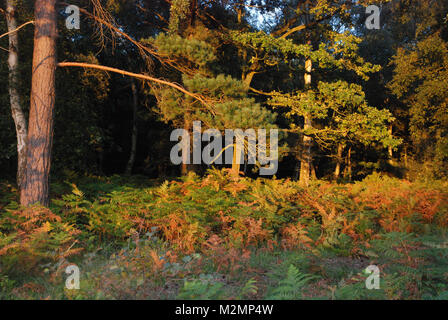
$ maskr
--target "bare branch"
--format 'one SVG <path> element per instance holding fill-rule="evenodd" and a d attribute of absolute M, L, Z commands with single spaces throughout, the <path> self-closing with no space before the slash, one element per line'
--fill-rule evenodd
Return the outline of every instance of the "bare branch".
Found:
<path fill-rule="evenodd" d="M 86 63 L 74 62 L 61 62 L 57 64 L 60 67 L 76 67 L 91 68 L 120 74 L 140 79 L 154 82 L 172 87 L 197 100 L 207 107 L 210 108 L 209 104 L 201 97 L 187 90 L 181 86 L 177 84 L 164 80 L 145 75 L 141 74 L 134 73 L 127 71 L 115 68 L 99 65 Z"/>
<path fill-rule="evenodd" d="M 15 29 L 1 35 L 0 34 L 0 38 L 1 38 L 10 34 L 16 32 L 22 28 L 29 24 L 34 24 L 34 21 L 32 20 L 30 21 L 29 21 L 23 24 Z"/>

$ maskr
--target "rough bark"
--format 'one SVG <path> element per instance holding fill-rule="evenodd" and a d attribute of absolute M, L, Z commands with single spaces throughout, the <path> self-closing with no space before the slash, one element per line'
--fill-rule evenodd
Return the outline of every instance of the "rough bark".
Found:
<path fill-rule="evenodd" d="M 26 119 L 20 101 L 20 96 L 18 91 L 19 85 L 19 62 L 18 58 L 19 51 L 18 34 L 17 30 L 16 9 L 16 0 L 6 0 L 6 14 L 7 26 L 9 34 L 9 53 L 8 57 L 9 77 L 9 91 L 11 110 L 15 125 L 17 140 L 17 154 L 18 158 L 17 173 L 17 184 L 19 188 L 21 188 L 26 166 L 26 150 L 27 126 Z"/>
<path fill-rule="evenodd" d="M 133 107 L 132 130 L 131 147 L 130 156 L 126 167 L 125 174 L 130 175 L 132 172 L 133 166 L 134 166 L 137 149 L 137 138 L 138 134 L 137 121 L 138 99 L 138 94 L 134 79 L 131 79 L 131 85 L 132 95 Z"/>
<path fill-rule="evenodd" d="M 27 159 L 26 168 L 21 191 L 21 205 L 28 206 L 37 203 L 48 206 L 49 202 L 49 180 L 51 160 L 51 153 L 53 138 L 53 127 L 54 117 L 55 95 L 56 47 L 56 40 L 57 36 L 55 4 L 56 0 L 35 0 L 35 23 L 34 42 L 30 104 L 29 127 L 27 141 Z"/>

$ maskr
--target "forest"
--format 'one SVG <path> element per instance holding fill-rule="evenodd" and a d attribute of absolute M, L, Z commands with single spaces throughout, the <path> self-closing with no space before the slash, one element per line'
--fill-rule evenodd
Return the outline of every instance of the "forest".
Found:
<path fill-rule="evenodd" d="M 439 0 L 3 0 L 0 9 L 0 300 L 179 300 L 448 300 L 448 1 Z"/>

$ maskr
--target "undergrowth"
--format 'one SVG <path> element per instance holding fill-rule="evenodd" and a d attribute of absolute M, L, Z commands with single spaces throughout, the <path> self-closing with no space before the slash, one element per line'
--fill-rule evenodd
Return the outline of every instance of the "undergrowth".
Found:
<path fill-rule="evenodd" d="M 53 196 L 50 208 L 37 207 L 22 209 L 17 205 L 17 189 L 6 183 L 0 184 L 0 299 L 281 299 L 446 299 L 448 295 L 448 195 L 446 182 L 411 182 L 374 174 L 361 181 L 350 184 L 336 184 L 324 181 L 315 181 L 305 189 L 295 181 L 274 179 L 231 179 L 227 170 L 212 170 L 203 178 L 193 174 L 174 181 L 148 181 L 142 178 L 78 176 L 74 173 L 68 174 L 63 183 L 52 183 Z M 65 290 L 65 267 L 74 262 L 81 270 L 80 290 Z M 364 284 L 369 275 L 364 270 L 371 264 L 380 268 L 380 289 L 368 290 Z"/>

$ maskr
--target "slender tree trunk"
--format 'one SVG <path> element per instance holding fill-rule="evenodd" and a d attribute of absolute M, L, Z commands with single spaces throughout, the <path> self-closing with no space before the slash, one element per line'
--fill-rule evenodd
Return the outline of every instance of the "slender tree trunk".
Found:
<path fill-rule="evenodd" d="M 186 163 L 189 156 L 191 161 L 191 147 L 192 145 L 190 140 L 190 148 L 186 148 L 188 144 L 186 140 L 182 139 L 182 150 L 187 150 L 187 152 L 182 152 L 182 154 L 181 175 L 183 176 L 187 175 L 189 170 L 189 165 Z M 184 118 L 184 128 L 188 133 L 190 130 L 190 124 L 188 120 L 186 115 Z M 190 137 L 191 139 L 191 134 Z"/>
<path fill-rule="evenodd" d="M 342 161 L 343 146 L 340 142 L 338 145 L 337 154 L 337 160 L 335 169 L 334 174 L 334 178 L 337 180 L 339 178 L 340 174 Z"/>
<path fill-rule="evenodd" d="M 300 178 L 299 182 L 307 187 L 309 184 L 312 160 L 311 152 L 312 138 L 304 134 L 303 141 L 303 148 L 301 160 L 300 173 Z M 312 128 L 310 116 L 304 116 L 304 130 Z"/>
<path fill-rule="evenodd" d="M 18 31 L 9 34 L 9 54 L 8 58 L 9 76 L 9 91 L 11 110 L 15 125 L 16 130 L 17 142 L 18 166 L 17 167 L 17 183 L 19 188 L 21 188 L 26 166 L 26 150 L 27 128 L 26 119 L 20 103 L 20 96 L 18 91 L 19 83 L 19 73 L 18 68 L 19 64 L 18 57 L 19 50 L 18 37 Z M 16 13 L 16 0 L 7 0 L 6 5 L 6 15 L 8 31 L 9 33 L 17 28 Z"/>
<path fill-rule="evenodd" d="M 235 4 L 235 9 L 237 13 L 237 20 L 239 26 L 242 22 L 242 21 L 244 14 L 244 1 L 241 1 Z"/>
<path fill-rule="evenodd" d="M 237 158 L 238 157 L 241 155 L 237 152 L 237 143 L 236 141 L 233 147 L 233 153 L 232 168 L 231 173 L 232 171 L 232 175 L 234 178 L 239 177 L 240 168 L 240 164 Z M 236 138 L 235 140 L 237 140 Z"/>
<path fill-rule="evenodd" d="M 300 171 L 301 165 L 301 158 L 300 160 L 301 153 L 301 146 L 302 140 L 301 142 L 299 138 L 297 139 L 297 143 L 295 146 L 295 151 L 294 155 L 296 159 L 296 162 L 294 168 L 293 175 L 292 177 L 293 181 L 297 181 L 299 178 Z"/>
<path fill-rule="evenodd" d="M 310 178 L 310 171 L 312 163 L 312 157 L 311 153 L 312 139 L 310 136 L 304 135 L 303 138 L 303 147 L 302 152 L 300 174 L 300 178 L 299 182 L 303 185 L 308 186 Z M 305 84 L 305 88 L 309 88 L 311 84 L 312 61 L 308 58 L 305 63 L 305 69 L 306 71 L 304 76 Z M 311 115 L 304 115 L 304 125 L 303 129 L 306 131 L 312 128 Z"/>
<path fill-rule="evenodd" d="M 190 26 L 194 26 L 197 14 L 198 5 L 198 1 L 196 0 L 192 0 L 190 4 L 190 20 L 189 22 Z"/>
<path fill-rule="evenodd" d="M 51 153 L 53 137 L 53 130 L 55 99 L 55 75 L 57 59 L 56 58 L 56 43 L 57 33 L 55 4 L 56 0 L 35 0 L 35 25 L 31 91 L 30 102 L 29 128 L 27 140 L 27 153 L 26 168 L 21 191 L 21 205 L 28 206 L 38 202 L 44 205 L 48 206 L 49 202 L 49 180 L 51 161 Z"/>
<path fill-rule="evenodd" d="M 408 169 L 408 157 L 407 146 L 405 146 L 404 149 L 404 164 L 406 169 Z"/>
<path fill-rule="evenodd" d="M 245 177 L 247 173 L 248 157 L 248 156 L 245 152 L 244 157 L 244 164 L 243 171 Z"/>
<path fill-rule="evenodd" d="M 388 162 L 390 165 L 394 165 L 393 156 L 393 150 L 391 146 L 389 146 L 388 149 Z M 393 132 L 393 128 L 392 124 L 390 124 L 388 129 L 389 131 L 390 136 L 392 137 Z"/>
<path fill-rule="evenodd" d="M 408 168 L 409 170 L 408 163 L 408 156 L 407 147 L 405 144 L 404 149 L 404 158 L 405 174 L 405 178 L 408 179 L 409 179 L 409 172 Z"/>
<path fill-rule="evenodd" d="M 186 176 L 188 173 L 188 165 L 184 163 L 182 163 L 181 168 L 181 174 L 182 176 Z"/>
<path fill-rule="evenodd" d="M 351 155 L 352 149 L 350 146 L 347 153 L 347 174 L 350 182 L 352 179 L 352 170 Z"/>
<path fill-rule="evenodd" d="M 137 145 L 137 138 L 138 134 L 137 121 L 138 99 L 138 94 L 134 79 L 131 79 L 131 86 L 133 102 L 133 111 L 132 130 L 131 147 L 130 156 L 126 167 L 125 174 L 129 175 L 133 172 L 132 171 L 135 161 Z"/>
<path fill-rule="evenodd" d="M 314 180 L 318 179 L 317 178 L 315 166 L 311 163 L 310 174 L 311 174 L 311 178 Z"/>
<path fill-rule="evenodd" d="M 297 181 L 299 179 L 299 175 L 301 166 L 300 165 L 301 163 L 299 159 L 298 158 L 294 169 L 293 177 L 293 181 Z"/>

